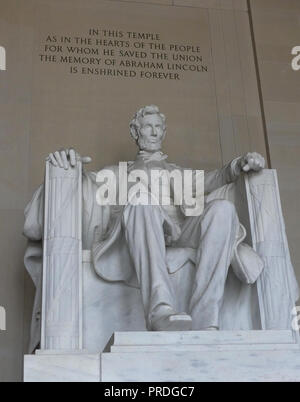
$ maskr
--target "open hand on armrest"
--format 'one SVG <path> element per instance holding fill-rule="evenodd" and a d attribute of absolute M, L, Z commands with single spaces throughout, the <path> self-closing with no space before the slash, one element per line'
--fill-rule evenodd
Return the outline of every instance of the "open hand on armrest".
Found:
<path fill-rule="evenodd" d="M 75 167 L 77 163 L 77 161 L 81 161 L 84 164 L 90 163 L 92 160 L 89 156 L 81 157 L 79 153 L 77 152 L 72 148 L 66 148 L 49 154 L 46 160 L 50 161 L 54 166 L 66 169 L 66 170 L 70 167 Z"/>

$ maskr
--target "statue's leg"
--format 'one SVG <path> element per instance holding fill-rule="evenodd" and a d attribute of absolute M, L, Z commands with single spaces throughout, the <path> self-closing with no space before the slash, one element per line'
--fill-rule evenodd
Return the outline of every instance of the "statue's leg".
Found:
<path fill-rule="evenodd" d="M 147 325 L 149 330 L 157 329 L 159 331 L 160 327 L 154 328 L 154 323 L 158 322 L 162 323 L 162 328 L 170 326 L 169 330 L 176 329 L 176 325 L 175 321 L 169 322 L 164 319 L 176 313 L 175 308 L 176 303 L 174 290 L 171 283 L 166 264 L 166 250 L 163 227 L 164 218 L 162 210 L 159 206 L 144 205 L 134 205 L 128 204 L 124 210 L 122 224 L 129 250 L 137 276 L 141 291 Z M 182 329 L 188 329 L 185 322 L 181 322 Z M 178 329 L 180 329 L 180 323 L 177 319 Z"/>
<path fill-rule="evenodd" d="M 219 326 L 219 312 L 223 297 L 226 279 L 236 239 L 239 223 L 235 208 L 231 202 L 224 200 L 215 200 L 208 203 L 205 208 L 202 215 L 198 217 L 187 217 L 182 229 L 182 234 L 177 245 L 193 247 L 197 249 L 196 258 L 196 274 L 190 301 L 190 313 L 193 319 L 193 329 L 202 329 Z"/>

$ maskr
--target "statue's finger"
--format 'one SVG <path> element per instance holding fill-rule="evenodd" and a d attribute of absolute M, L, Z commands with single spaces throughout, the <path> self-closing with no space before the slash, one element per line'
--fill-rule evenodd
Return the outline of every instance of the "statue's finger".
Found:
<path fill-rule="evenodd" d="M 76 154 L 75 150 L 71 148 L 69 151 L 70 162 L 71 166 L 74 166 L 72 167 L 76 166 Z"/>
<path fill-rule="evenodd" d="M 67 157 L 68 157 L 69 151 L 69 149 L 67 148 L 61 148 L 60 147 L 59 152 L 62 156 L 63 151 L 64 152 L 65 152 Z"/>
<path fill-rule="evenodd" d="M 258 168 L 259 166 L 259 161 L 257 159 L 253 159 L 253 160 L 252 164 L 254 168 Z"/>
<path fill-rule="evenodd" d="M 251 169 L 254 165 L 254 159 L 255 158 L 252 157 L 248 158 L 247 163 Z"/>
<path fill-rule="evenodd" d="M 83 164 L 87 164 L 91 162 L 92 160 L 92 158 L 88 156 L 84 156 L 86 157 L 81 157 L 81 161 Z"/>
<path fill-rule="evenodd" d="M 256 161 L 257 161 L 258 168 L 261 169 L 264 167 L 264 161 L 263 159 L 260 155 L 258 156 Z"/>
<path fill-rule="evenodd" d="M 58 166 L 58 165 L 54 156 L 53 153 L 50 153 L 49 156 L 50 161 L 54 166 Z"/>
<path fill-rule="evenodd" d="M 69 164 L 67 159 L 67 155 L 65 150 L 64 150 L 60 152 L 62 160 L 63 161 L 64 167 L 67 170 L 69 166 Z"/>
<path fill-rule="evenodd" d="M 255 160 L 260 166 L 263 165 L 264 159 L 259 153 L 255 152 L 253 153 L 255 157 L 254 160 L 255 158 Z"/>
<path fill-rule="evenodd" d="M 247 160 L 246 158 L 245 163 L 243 167 L 243 171 L 247 172 L 252 169 L 252 165 L 251 160 Z"/>
<path fill-rule="evenodd" d="M 248 172 L 250 169 L 250 168 L 249 164 L 245 164 L 242 169 L 243 169 L 244 172 Z"/>
<path fill-rule="evenodd" d="M 59 166 L 59 167 L 64 168 L 63 162 L 61 158 L 61 156 L 59 151 L 56 151 L 54 154 L 56 160 Z"/>

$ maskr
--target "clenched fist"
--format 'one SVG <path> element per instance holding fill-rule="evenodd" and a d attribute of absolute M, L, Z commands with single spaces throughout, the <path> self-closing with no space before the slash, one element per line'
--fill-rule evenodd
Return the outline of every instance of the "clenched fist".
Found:
<path fill-rule="evenodd" d="M 244 172 L 255 171 L 257 172 L 261 170 L 265 167 L 265 160 L 263 156 L 258 153 L 254 152 L 250 152 L 239 158 L 238 162 L 239 168 Z"/>

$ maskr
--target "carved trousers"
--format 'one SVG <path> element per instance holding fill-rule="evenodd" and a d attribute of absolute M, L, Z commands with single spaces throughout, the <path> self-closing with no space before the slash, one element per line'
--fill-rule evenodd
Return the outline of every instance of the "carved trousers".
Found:
<path fill-rule="evenodd" d="M 218 327 L 220 306 L 222 302 L 227 274 L 232 256 L 239 224 L 238 218 L 233 204 L 225 200 L 215 200 L 207 203 L 201 216 L 187 217 L 182 225 L 180 238 L 174 242 L 171 247 L 190 247 L 196 250 L 195 278 L 190 297 L 189 309 L 187 313 L 191 315 L 193 320 L 193 330 L 202 329 L 212 326 Z M 124 210 L 122 223 L 130 255 L 133 262 L 139 283 L 143 302 L 147 327 L 151 330 L 151 323 L 161 315 L 173 310 L 176 303 L 175 294 L 166 264 L 166 249 L 164 227 L 165 213 L 160 206 L 129 205 Z"/>

